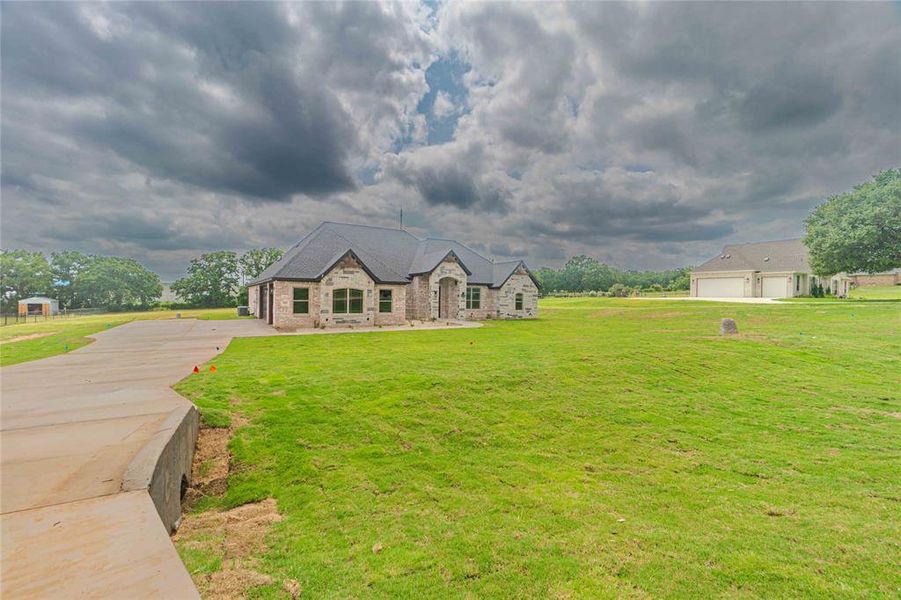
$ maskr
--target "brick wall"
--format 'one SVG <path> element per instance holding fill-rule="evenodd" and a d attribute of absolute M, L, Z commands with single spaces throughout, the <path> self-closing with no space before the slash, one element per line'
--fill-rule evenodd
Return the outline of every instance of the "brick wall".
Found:
<path fill-rule="evenodd" d="M 402 325 L 406 323 L 407 300 L 407 285 L 377 285 L 375 295 L 375 325 Z M 379 312 L 379 290 L 391 290 L 392 294 L 392 311 L 388 313 Z"/>
<path fill-rule="evenodd" d="M 497 295 L 495 290 L 491 290 L 488 286 L 478 285 L 480 286 L 466 286 L 469 287 L 478 287 L 480 290 L 480 309 L 465 309 L 465 295 L 464 298 L 464 308 L 460 314 L 460 318 L 466 320 L 482 320 L 495 317 L 497 313 L 497 308 L 496 303 Z"/>
<path fill-rule="evenodd" d="M 256 316 L 259 316 L 257 311 L 258 307 L 259 295 L 259 286 L 248 286 L 248 304 L 249 313 Z"/>
<path fill-rule="evenodd" d="M 407 287 L 406 296 L 406 307 L 407 311 L 406 318 L 412 320 L 429 320 L 431 311 L 429 280 L 428 274 L 415 276 Z"/>
<path fill-rule="evenodd" d="M 497 292 L 497 310 L 498 318 L 507 319 L 532 318 L 537 316 L 538 310 L 538 288 L 523 268 L 519 268 Z M 523 309 L 518 311 L 515 308 L 515 296 L 518 292 L 523 294 Z"/>
<path fill-rule="evenodd" d="M 273 326 L 282 329 L 312 328 L 320 326 L 320 284 L 316 282 L 305 282 L 275 281 L 273 292 Z M 293 288 L 308 288 L 309 310 L 307 314 L 294 314 Z"/>
<path fill-rule="evenodd" d="M 319 313 L 321 326 L 327 327 L 356 325 L 363 326 L 375 324 L 375 316 L 377 309 L 377 299 L 375 283 L 371 278 L 354 259 L 347 257 L 338 263 L 321 279 L 319 296 L 320 304 Z M 363 293 L 363 312 L 359 314 L 332 314 L 333 302 L 333 290 L 342 288 L 361 289 Z"/>
<path fill-rule="evenodd" d="M 858 286 L 888 286 L 901 284 L 901 274 L 893 273 L 887 274 L 856 275 L 851 277 L 851 282 Z"/>

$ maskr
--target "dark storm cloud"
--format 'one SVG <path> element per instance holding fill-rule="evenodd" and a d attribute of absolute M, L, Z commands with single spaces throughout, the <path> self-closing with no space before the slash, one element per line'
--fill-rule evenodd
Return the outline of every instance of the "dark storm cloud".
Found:
<path fill-rule="evenodd" d="M 414 186 L 428 204 L 451 206 L 462 209 L 476 208 L 489 212 L 496 212 L 505 209 L 507 195 L 505 191 L 491 186 L 484 186 L 476 182 L 471 174 L 454 167 L 426 168 L 398 177 L 404 182 Z"/>
<path fill-rule="evenodd" d="M 676 190 L 663 187 L 649 193 L 643 191 L 644 187 L 640 181 L 618 182 L 612 185 L 585 179 L 577 181 L 556 182 L 555 188 L 559 191 L 560 204 L 549 209 L 546 218 L 533 219 L 527 222 L 528 233 L 535 235 L 588 243 L 600 243 L 606 238 L 626 238 L 646 242 L 668 242 L 718 239 L 732 232 L 734 228 L 711 210 L 681 202 L 675 195 Z"/>
<path fill-rule="evenodd" d="M 74 216 L 61 223 L 55 225 L 51 233 L 55 239 L 71 243 L 99 242 L 134 246 L 152 251 L 167 250 L 195 250 L 204 251 L 235 247 L 241 244 L 241 233 L 226 225 L 217 224 L 200 228 L 185 224 L 176 224 L 169 216 L 149 215 L 134 212 L 84 216 Z"/>
<path fill-rule="evenodd" d="M 35 100 L 50 99 L 94 104 L 97 109 L 75 115 L 61 114 L 53 128 L 99 150 L 110 151 L 158 178 L 172 179 L 207 189 L 243 195 L 250 198 L 283 199 L 295 193 L 319 194 L 354 188 L 346 161 L 357 140 L 338 99 L 327 87 L 318 85 L 318 73 L 305 71 L 296 54 L 299 40 L 289 26 L 282 7 L 274 4 L 215 3 L 202 6 L 146 4 L 116 5 L 104 24 L 93 23 L 79 4 L 5 5 L 3 31 L 3 89 L 34 93 Z M 101 28 L 110 30 L 105 38 Z"/>
<path fill-rule="evenodd" d="M 780 71 L 751 88 L 742 100 L 738 109 L 742 125 L 748 129 L 757 130 L 811 126 L 817 124 L 836 112 L 841 106 L 842 96 L 825 75 L 807 71 L 794 72 L 788 71 Z"/>
<path fill-rule="evenodd" d="M 490 255 L 528 255 L 536 267 L 584 252 L 625 267 L 668 267 L 700 261 L 724 243 L 800 235 L 805 214 L 821 199 L 849 188 L 882 169 L 901 166 L 901 67 L 901 10 L 884 3 L 446 3 L 431 8 L 386 3 L 4 3 L 2 10 L 2 244 L 49 250 L 66 247 L 138 257 L 170 278 L 180 272 L 190 257 L 208 249 L 290 244 L 322 219 L 395 225 L 400 206 L 414 231 L 468 240 Z M 453 82 L 434 77 L 453 56 Z"/>

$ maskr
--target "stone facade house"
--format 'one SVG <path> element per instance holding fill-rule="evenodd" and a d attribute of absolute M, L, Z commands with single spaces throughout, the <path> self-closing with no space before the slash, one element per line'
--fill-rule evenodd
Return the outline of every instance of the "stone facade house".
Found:
<path fill-rule="evenodd" d="M 537 316 L 539 283 L 522 260 L 494 262 L 455 240 L 420 239 L 401 229 L 324 222 L 286 252 L 284 256 L 248 284 L 248 305 L 251 313 L 279 329 L 320 328 L 354 326 L 401 325 L 413 320 L 465 320 L 533 318 Z"/>
<path fill-rule="evenodd" d="M 808 262 L 808 250 L 801 239 L 728 245 L 716 256 L 693 270 L 690 281 L 690 295 L 694 297 L 748 297 L 781 298 L 809 295 L 814 283 L 818 282 L 828 291 L 837 296 L 846 296 L 850 288 L 850 279 L 844 274 L 837 274 L 830 277 L 818 278 L 812 272 Z"/>

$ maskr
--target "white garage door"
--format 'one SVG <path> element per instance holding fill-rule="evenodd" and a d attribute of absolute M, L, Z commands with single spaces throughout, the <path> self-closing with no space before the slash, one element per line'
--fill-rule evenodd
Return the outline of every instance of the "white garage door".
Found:
<path fill-rule="evenodd" d="M 766 298 L 783 298 L 787 296 L 787 278 L 783 276 L 778 277 L 764 277 L 762 280 L 762 296 Z"/>
<path fill-rule="evenodd" d="M 732 277 L 730 278 L 701 278 L 697 280 L 699 297 L 744 297 L 744 278 L 740 277 Z"/>

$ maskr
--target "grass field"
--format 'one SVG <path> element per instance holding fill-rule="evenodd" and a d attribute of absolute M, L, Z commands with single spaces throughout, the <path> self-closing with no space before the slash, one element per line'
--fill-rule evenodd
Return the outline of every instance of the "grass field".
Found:
<path fill-rule="evenodd" d="M 224 309 L 210 309 L 153 311 L 126 313 L 112 313 L 66 318 L 52 319 L 35 323 L 24 323 L 0 327 L 0 366 L 4 366 L 48 357 L 74 350 L 92 342 L 88 335 L 135 320 L 174 318 L 177 312 L 184 318 L 215 319 L 225 319 L 236 318 L 236 311 L 233 307 Z"/>
<path fill-rule="evenodd" d="M 895 286 L 865 286 L 852 289 L 849 295 L 851 298 L 874 299 L 888 299 L 901 300 L 901 285 Z"/>
<path fill-rule="evenodd" d="M 482 329 L 238 339 L 215 361 L 219 372 L 188 377 L 177 388 L 203 408 L 241 414 L 247 421 L 231 441 L 234 463 L 225 495 L 204 498 L 195 510 L 209 512 L 273 496 L 284 519 L 272 528 L 258 566 L 274 583 L 253 589 L 251 597 L 286 597 L 282 582 L 296 580 L 304 597 L 867 597 L 898 597 L 901 477 L 901 310 L 894 303 L 749 305 L 579 298 L 544 301 L 539 321 L 486 323 Z M 179 550 L 196 579 L 222 567 L 221 546 L 200 553 L 183 539 Z M 728 339 L 717 335 L 720 317 L 735 317 L 742 334 Z"/>
<path fill-rule="evenodd" d="M 901 286 L 866 286 L 862 287 L 854 288 L 849 292 L 848 298 L 841 298 L 833 296 L 827 296 L 818 298 L 812 297 L 799 297 L 778 299 L 779 302 L 804 303 L 849 303 L 865 301 L 868 302 L 901 302 Z"/>

